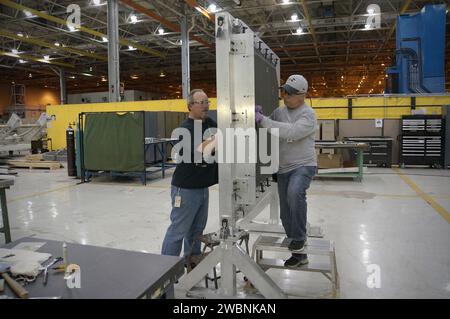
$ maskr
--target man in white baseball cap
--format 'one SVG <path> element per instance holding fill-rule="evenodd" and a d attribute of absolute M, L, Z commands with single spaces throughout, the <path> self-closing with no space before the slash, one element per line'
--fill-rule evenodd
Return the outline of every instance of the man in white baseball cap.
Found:
<path fill-rule="evenodd" d="M 280 200 L 280 217 L 287 236 L 291 240 L 289 245 L 292 255 L 285 263 L 286 267 L 294 268 L 308 263 L 307 254 L 302 254 L 307 238 L 306 230 L 307 220 L 307 212 L 306 191 L 309 187 L 313 177 L 316 173 L 317 163 L 315 148 L 315 134 L 317 123 L 314 110 L 304 102 L 308 88 L 308 81 L 301 75 L 295 74 L 290 76 L 282 87 L 285 107 L 278 107 L 268 118 L 262 114 L 262 107 L 256 105 L 255 118 L 257 123 L 266 128 L 278 128 L 280 141 L 279 148 L 279 170 L 277 174 L 278 191 Z"/>
<path fill-rule="evenodd" d="M 308 90 L 308 83 L 306 79 L 301 75 L 291 75 L 287 80 L 285 84 L 280 88 L 282 88 L 290 95 L 302 94 L 306 94 Z"/>

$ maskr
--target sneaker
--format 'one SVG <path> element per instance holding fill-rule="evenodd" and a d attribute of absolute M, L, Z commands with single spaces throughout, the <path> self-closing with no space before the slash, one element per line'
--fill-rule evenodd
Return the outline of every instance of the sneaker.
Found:
<path fill-rule="evenodd" d="M 293 240 L 289 243 L 288 248 L 288 249 L 292 251 L 299 252 L 303 251 L 305 246 L 306 242 L 305 240 L 299 241 Z"/>
<path fill-rule="evenodd" d="M 296 268 L 302 265 L 305 265 L 309 263 L 307 256 L 308 255 L 300 255 L 300 257 L 292 256 L 287 260 L 285 261 L 284 266 L 290 268 Z"/>

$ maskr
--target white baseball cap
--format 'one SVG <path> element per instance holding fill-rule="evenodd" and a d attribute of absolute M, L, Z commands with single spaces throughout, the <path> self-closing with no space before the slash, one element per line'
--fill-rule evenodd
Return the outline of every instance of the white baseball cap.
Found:
<path fill-rule="evenodd" d="M 289 77 L 286 82 L 282 87 L 288 94 L 305 94 L 308 90 L 308 83 L 306 79 L 301 75 L 296 74 L 289 76 Z"/>

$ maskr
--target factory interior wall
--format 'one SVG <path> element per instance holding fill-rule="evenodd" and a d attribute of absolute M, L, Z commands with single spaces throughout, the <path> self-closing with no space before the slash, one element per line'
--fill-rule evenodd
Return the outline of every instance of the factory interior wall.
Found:
<path fill-rule="evenodd" d="M 38 118 L 41 112 L 45 112 L 47 104 L 56 105 L 60 104 L 60 94 L 58 89 L 43 88 L 38 86 L 25 86 L 25 104 L 27 113 L 26 116 L 28 118 Z M 0 114 L 6 114 L 8 107 L 11 103 L 11 84 L 0 84 Z"/>
<path fill-rule="evenodd" d="M 0 113 L 2 114 L 6 113 L 7 107 L 9 106 L 10 102 L 11 90 L 11 86 L 6 84 L 0 84 Z"/>
<path fill-rule="evenodd" d="M 66 148 L 65 133 L 69 123 L 75 123 L 78 119 L 78 114 L 82 112 L 125 111 L 152 111 L 187 112 L 186 100 L 180 99 L 176 100 L 159 100 L 111 103 L 72 104 L 62 105 L 51 105 L 47 106 L 47 112 L 48 116 L 55 115 L 55 120 L 49 123 L 48 136 L 51 140 L 51 150 Z M 352 119 L 400 119 L 402 115 L 407 115 L 411 114 L 411 97 L 359 97 L 353 99 Z M 306 100 L 314 109 L 318 119 L 348 119 L 348 98 L 328 98 L 326 99 L 316 98 Z M 427 114 L 441 114 L 442 109 L 439 105 L 450 105 L 450 96 L 434 96 L 430 97 L 416 97 L 416 109 L 424 109 Z M 216 99 L 211 97 L 211 110 L 217 110 Z M 357 108 L 362 106 L 370 108 Z M 280 106 L 284 102 L 280 100 Z"/>

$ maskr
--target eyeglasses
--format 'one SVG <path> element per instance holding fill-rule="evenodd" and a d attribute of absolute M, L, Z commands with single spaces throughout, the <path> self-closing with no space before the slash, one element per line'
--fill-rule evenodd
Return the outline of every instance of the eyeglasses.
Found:
<path fill-rule="evenodd" d="M 284 94 L 288 96 L 293 96 L 304 95 L 304 93 L 297 93 L 289 92 L 285 90 L 284 89 Z"/>
<path fill-rule="evenodd" d="M 193 101 L 192 105 L 193 104 L 199 104 L 203 106 L 203 105 L 208 106 L 211 104 L 209 100 L 205 100 L 201 101 Z"/>

